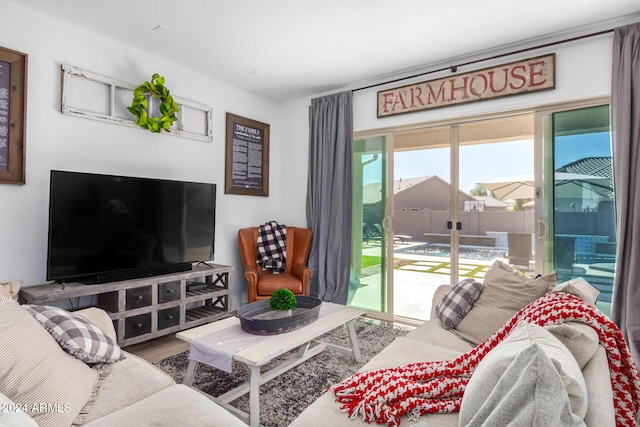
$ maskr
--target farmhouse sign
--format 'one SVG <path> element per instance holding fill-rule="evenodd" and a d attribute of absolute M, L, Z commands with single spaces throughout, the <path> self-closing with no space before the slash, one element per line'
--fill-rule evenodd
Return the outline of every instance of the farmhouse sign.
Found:
<path fill-rule="evenodd" d="M 555 88 L 555 54 L 548 55 L 522 60 L 458 75 L 381 91 L 378 92 L 377 117 L 382 117 L 454 105 Z"/>

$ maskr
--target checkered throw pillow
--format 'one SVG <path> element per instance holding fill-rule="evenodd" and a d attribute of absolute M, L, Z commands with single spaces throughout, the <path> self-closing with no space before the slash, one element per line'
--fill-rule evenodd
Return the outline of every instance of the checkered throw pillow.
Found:
<path fill-rule="evenodd" d="M 114 363 L 126 358 L 118 345 L 100 329 L 81 316 L 56 307 L 32 305 L 26 305 L 26 309 L 34 318 L 40 322 L 65 351 L 88 364 L 103 363 Z"/>
<path fill-rule="evenodd" d="M 470 310 L 479 297 L 482 291 L 482 284 L 471 278 L 467 278 L 455 285 L 442 299 L 436 306 L 436 313 L 442 324 L 445 329 L 450 329 L 455 328 L 458 324 Z"/>

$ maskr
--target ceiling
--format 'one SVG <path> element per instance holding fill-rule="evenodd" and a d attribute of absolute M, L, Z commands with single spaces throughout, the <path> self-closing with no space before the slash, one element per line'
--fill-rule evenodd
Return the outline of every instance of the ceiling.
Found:
<path fill-rule="evenodd" d="M 640 18 L 640 2 L 636 0 L 539 0 L 523 3 L 510 0 L 394 0 L 86 0 L 12 0 L 19 4 L 180 64 L 203 74 L 274 100 L 279 101 L 345 88 L 353 88 L 375 79 L 426 68 L 434 64 L 444 64 L 453 59 L 570 30 L 584 30 L 599 26 L 603 28 L 624 19 Z"/>

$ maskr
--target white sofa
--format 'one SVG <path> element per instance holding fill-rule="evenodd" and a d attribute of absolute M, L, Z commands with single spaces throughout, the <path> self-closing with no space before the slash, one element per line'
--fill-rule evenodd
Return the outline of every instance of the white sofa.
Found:
<path fill-rule="evenodd" d="M 457 331 L 445 330 L 435 311 L 437 304 L 450 290 L 452 286 L 444 285 L 437 289 L 433 299 L 431 319 L 410 332 L 406 336 L 397 338 L 381 352 L 372 358 L 359 372 L 365 372 L 377 369 L 395 367 L 414 362 L 444 360 L 452 359 L 471 350 L 474 346 L 461 337 Z M 615 417 L 609 367 L 605 349 L 597 343 L 597 338 L 591 350 L 584 350 L 589 346 L 579 341 L 585 338 L 583 334 L 593 330 L 587 326 L 580 324 L 577 329 L 572 329 L 573 325 L 569 328 L 563 328 L 555 332 L 571 350 L 581 366 L 588 399 L 586 413 L 584 417 L 584 425 L 598 427 L 615 426 Z M 329 391 L 324 394 L 298 416 L 289 427 L 330 426 L 341 426 L 350 427 L 370 425 L 359 418 L 351 419 L 344 413 L 340 411 L 340 403 L 335 401 L 335 395 Z M 461 421 L 459 412 L 448 414 L 428 414 L 420 417 L 419 421 L 403 416 L 400 425 L 424 427 L 424 421 L 428 427 L 447 427 L 458 426 Z M 494 427 L 498 424 L 490 424 Z"/>
<path fill-rule="evenodd" d="M 85 382 L 92 388 L 97 377 L 89 366 L 63 350 L 44 328 L 24 308 L 11 299 L 0 296 L 0 357 L 3 367 L 0 376 L 0 400 L 3 409 L 0 413 L 0 423 L 3 427 L 34 426 L 62 427 L 71 425 L 80 409 L 75 402 L 82 402 L 86 395 L 76 400 L 77 394 L 82 394 Z M 110 373 L 101 381 L 94 403 L 90 406 L 83 425 L 88 427 L 141 426 L 173 427 L 177 426 L 212 427 L 242 427 L 246 425 L 226 410 L 195 389 L 175 383 L 172 378 L 151 364 L 132 354 L 124 353 L 126 358 L 113 364 Z M 108 336 L 115 340 L 115 333 L 112 322 L 105 312 L 97 308 L 90 308 L 76 312 L 101 329 Z M 22 387 L 20 382 L 32 381 L 33 387 Z M 11 376 L 15 371 L 23 371 L 21 375 Z M 15 400 L 9 399 L 12 391 Z"/>

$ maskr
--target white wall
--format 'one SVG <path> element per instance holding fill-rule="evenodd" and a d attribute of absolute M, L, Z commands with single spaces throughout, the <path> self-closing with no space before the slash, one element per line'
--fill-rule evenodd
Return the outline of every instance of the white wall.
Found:
<path fill-rule="evenodd" d="M 307 136 L 301 139 L 290 136 L 290 126 L 298 120 L 296 107 L 282 121 L 279 104 L 207 77 L 180 66 L 35 12 L 9 1 L 0 0 L 0 46 L 28 54 L 28 83 L 26 157 L 26 185 L 0 185 L 0 282 L 22 279 L 25 286 L 45 283 L 49 174 L 51 169 L 68 170 L 209 182 L 218 184 L 215 262 L 235 266 L 232 278 L 234 308 L 246 300 L 246 288 L 236 242 L 237 229 L 274 219 L 293 225 L 306 225 L 305 213 Z M 207 143 L 169 135 L 153 134 L 144 130 L 65 115 L 60 112 L 61 84 L 61 64 L 67 64 L 136 85 L 148 80 L 155 71 L 165 77 L 167 86 L 175 96 L 213 106 L 213 143 Z M 225 112 L 230 112 L 270 124 L 270 197 L 224 195 Z"/>
<path fill-rule="evenodd" d="M 211 182 L 219 184 L 217 207 L 216 263 L 233 265 L 234 308 L 246 300 L 246 289 L 236 243 L 236 229 L 275 219 L 291 225 L 306 225 L 305 209 L 308 142 L 308 109 L 310 99 L 323 93 L 278 104 L 194 72 L 179 65 L 150 55 L 40 14 L 7 0 L 0 0 L 0 46 L 29 54 L 27 130 L 27 184 L 23 186 L 0 184 L 0 281 L 23 279 L 27 286 L 45 282 L 48 194 L 48 178 L 51 168 Z M 207 143 L 64 115 L 60 114 L 60 66 L 64 63 L 134 84 L 148 80 L 155 71 L 163 75 L 174 95 L 213 106 L 213 143 Z M 460 69 L 458 73 L 516 59 L 552 52 L 557 54 L 557 86 L 555 90 L 379 119 L 376 118 L 376 92 L 385 86 L 354 93 L 354 129 L 360 131 L 446 119 L 594 97 L 610 94 L 611 33 L 530 53 Z M 224 164 L 225 111 L 271 124 L 270 165 L 270 197 L 224 195 Z M 444 73 L 413 79 L 419 81 L 443 77 Z"/>
<path fill-rule="evenodd" d="M 387 117 L 377 118 L 377 91 L 440 78 L 450 75 L 450 71 L 430 74 L 385 85 L 385 81 L 394 80 L 402 76 L 390 76 L 385 79 L 363 83 L 361 87 L 367 87 L 380 82 L 380 86 L 358 91 L 359 86 L 347 87 L 331 92 L 327 92 L 285 103 L 283 107 L 292 109 L 296 105 L 310 105 L 310 99 L 344 90 L 355 90 L 353 98 L 354 132 L 384 130 L 399 126 L 408 126 L 474 116 L 543 106 L 610 95 L 611 83 L 611 65 L 613 32 L 601 35 L 489 61 L 482 62 L 458 69 L 458 74 L 530 57 L 540 56 L 549 53 L 556 53 L 556 88 L 552 90 L 502 98 Z M 308 137 L 308 125 L 305 121 L 305 126 L 296 126 L 291 130 L 291 138 L 302 140 Z M 469 61 L 517 50 L 517 48 L 510 48 L 503 52 L 495 51 L 464 59 Z M 414 70 L 410 76 L 429 70 Z M 567 33 L 562 39 L 569 39 L 573 36 Z M 634 19 L 627 19 L 618 24 L 622 25 Z M 548 40 L 539 42 L 544 45 Z"/>

